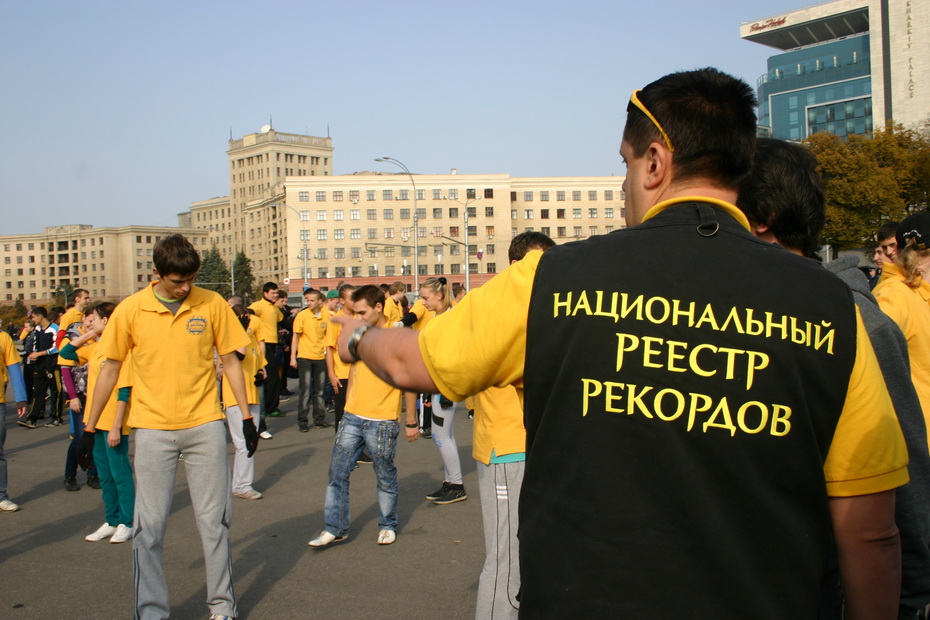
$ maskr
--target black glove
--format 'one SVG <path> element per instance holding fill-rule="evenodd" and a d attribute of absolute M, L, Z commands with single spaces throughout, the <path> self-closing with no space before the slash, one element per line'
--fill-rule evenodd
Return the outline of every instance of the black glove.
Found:
<path fill-rule="evenodd" d="M 262 386 L 264 381 L 264 376 L 260 370 L 259 372 L 257 372 L 253 380 L 254 385 L 257 386 Z"/>
<path fill-rule="evenodd" d="M 455 403 L 443 395 L 440 394 L 439 402 L 441 407 L 445 409 L 448 409 L 453 407 Z"/>
<path fill-rule="evenodd" d="M 80 442 L 79 454 L 80 460 L 84 460 L 92 462 L 93 453 L 95 441 L 95 433 L 86 429 L 85 429 L 82 435 Z"/>
<path fill-rule="evenodd" d="M 259 441 L 259 435 L 254 422 L 254 418 L 248 418 L 243 420 L 243 433 L 248 451 L 247 457 L 252 457 L 256 451 Z"/>

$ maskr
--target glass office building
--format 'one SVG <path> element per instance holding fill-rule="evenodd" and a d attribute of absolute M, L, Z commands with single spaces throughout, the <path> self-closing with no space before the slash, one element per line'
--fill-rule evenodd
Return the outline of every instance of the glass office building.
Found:
<path fill-rule="evenodd" d="M 768 59 L 766 72 L 757 81 L 759 134 L 787 140 L 802 140 L 810 134 L 825 131 L 842 136 L 871 133 L 874 127 L 882 127 L 889 119 L 909 125 L 922 122 L 930 112 L 930 42 L 921 33 L 930 35 L 930 2 L 914 0 L 837 0 L 740 25 L 742 38 L 782 51 Z"/>

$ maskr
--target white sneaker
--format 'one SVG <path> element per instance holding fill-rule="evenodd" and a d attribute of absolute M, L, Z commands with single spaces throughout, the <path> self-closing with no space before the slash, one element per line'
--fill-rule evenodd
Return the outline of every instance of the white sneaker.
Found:
<path fill-rule="evenodd" d="M 132 532 L 132 528 L 123 524 L 118 524 L 115 532 L 110 539 L 110 543 L 122 543 L 131 540 L 133 536 Z"/>
<path fill-rule="evenodd" d="M 109 525 L 107 522 L 102 525 L 95 532 L 86 536 L 84 540 L 91 542 L 96 542 L 112 536 L 117 532 L 117 528 Z"/>
<path fill-rule="evenodd" d="M 346 540 L 347 536 L 343 534 L 337 536 L 329 532 L 324 530 L 318 537 L 308 542 L 308 546 L 313 547 L 323 547 L 335 542 L 340 542 Z"/>
<path fill-rule="evenodd" d="M 5 512 L 13 512 L 19 510 L 19 505 L 8 499 L 0 501 L 0 511 Z"/>
<path fill-rule="evenodd" d="M 258 500 L 262 498 L 263 494 L 253 489 L 249 489 L 239 493 L 232 493 L 237 497 L 248 500 Z"/>
<path fill-rule="evenodd" d="M 396 533 L 392 530 L 380 530 L 378 537 L 378 545 L 388 545 L 394 543 L 396 539 Z"/>
<path fill-rule="evenodd" d="M 268 440 L 272 439 L 273 435 L 269 432 L 267 430 L 262 432 L 258 435 L 263 439 Z"/>

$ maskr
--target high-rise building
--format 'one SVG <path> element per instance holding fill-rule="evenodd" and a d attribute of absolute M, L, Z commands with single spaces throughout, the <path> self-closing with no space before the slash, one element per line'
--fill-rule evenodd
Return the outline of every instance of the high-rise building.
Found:
<path fill-rule="evenodd" d="M 0 303 L 10 303 L 18 299 L 28 306 L 48 304 L 59 289 L 80 288 L 88 290 L 95 301 L 117 301 L 146 286 L 153 278 L 152 252 L 155 243 L 163 237 L 176 233 L 185 234 L 201 252 L 209 248 L 206 234 L 200 229 L 167 227 L 131 226 L 98 228 L 78 224 L 46 227 L 42 233 L 0 236 L 3 277 L 0 281 Z"/>
<path fill-rule="evenodd" d="M 825 131 L 842 136 L 868 133 L 890 121 L 911 125 L 925 121 L 930 111 L 930 4 L 924 0 L 837 0 L 740 24 L 741 38 L 782 51 L 769 58 L 767 72 L 758 80 L 759 122 L 763 133 L 780 139 L 801 140 L 813 133 Z"/>

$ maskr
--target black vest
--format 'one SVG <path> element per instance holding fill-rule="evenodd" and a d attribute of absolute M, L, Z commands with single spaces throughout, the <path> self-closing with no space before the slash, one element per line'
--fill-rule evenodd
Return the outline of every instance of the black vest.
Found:
<path fill-rule="evenodd" d="M 831 537 L 823 464 L 845 399 L 856 348 L 855 307 L 846 285 L 814 263 L 753 237 L 723 210 L 703 203 L 685 203 L 668 208 L 640 226 L 548 250 L 539 263 L 529 312 L 525 382 L 527 465 L 520 506 L 521 618 L 772 619 L 798 620 L 817 617 L 819 582 Z"/>

